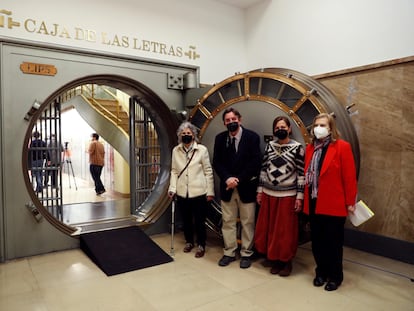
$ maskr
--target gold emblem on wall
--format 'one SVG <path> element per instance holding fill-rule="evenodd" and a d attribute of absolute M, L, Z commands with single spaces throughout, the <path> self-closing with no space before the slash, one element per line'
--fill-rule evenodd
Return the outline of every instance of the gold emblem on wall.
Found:
<path fill-rule="evenodd" d="M 31 74 L 42 75 L 53 76 L 57 73 L 57 69 L 54 65 L 44 64 L 33 63 L 27 62 L 23 62 L 20 66 L 21 71 L 26 74 Z"/>

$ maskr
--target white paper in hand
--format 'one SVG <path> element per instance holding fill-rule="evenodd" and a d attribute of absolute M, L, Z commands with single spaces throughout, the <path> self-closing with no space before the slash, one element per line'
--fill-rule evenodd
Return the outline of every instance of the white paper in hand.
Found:
<path fill-rule="evenodd" d="M 361 200 L 359 200 L 355 205 L 355 210 L 353 213 L 349 212 L 349 216 L 348 216 L 350 221 L 354 226 L 358 226 L 365 222 L 374 216 L 374 214 L 370 208 Z"/>

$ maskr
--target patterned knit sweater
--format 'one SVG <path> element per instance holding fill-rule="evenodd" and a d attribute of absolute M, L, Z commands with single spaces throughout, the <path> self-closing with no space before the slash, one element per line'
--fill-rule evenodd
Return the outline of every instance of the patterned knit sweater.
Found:
<path fill-rule="evenodd" d="M 294 140 L 290 139 L 287 144 L 279 144 L 277 140 L 271 141 L 267 144 L 263 159 L 259 183 L 258 192 L 263 192 L 269 195 L 277 197 L 294 196 L 296 195 L 298 199 L 303 199 L 304 186 L 305 182 L 304 173 L 304 148 L 300 143 Z"/>

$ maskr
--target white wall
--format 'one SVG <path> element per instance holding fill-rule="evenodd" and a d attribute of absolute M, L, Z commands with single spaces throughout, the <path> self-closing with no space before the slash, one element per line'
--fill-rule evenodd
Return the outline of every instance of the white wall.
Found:
<path fill-rule="evenodd" d="M 75 47 L 199 66 L 201 83 L 217 83 L 237 72 L 266 67 L 277 67 L 290 68 L 310 75 L 322 73 L 414 55 L 413 18 L 414 0 L 264 0 L 244 11 L 213 0 L 119 0 L 115 2 L 96 0 L 85 1 L 81 0 L 63 1 L 1 0 L 0 9 L 12 11 L 12 15 L 0 14 L 4 19 L 4 26 L 0 28 L 0 36 L 45 42 Z M 201 57 L 194 60 L 184 55 L 165 55 L 156 51 L 144 51 L 134 47 L 134 41 L 147 40 L 165 44 L 174 48 L 181 47 L 183 52 L 192 51 L 191 45 Z M 83 32 L 75 33 L 76 28 L 96 34 L 95 40 L 86 40 L 87 36 L 82 37 Z M 5 27 L 9 17 L 21 23 L 21 27 Z M 22 25 L 27 19 L 36 21 L 36 27 L 29 21 L 29 31 Z M 54 24 L 60 25 L 58 35 L 52 36 Z M 41 28 L 42 21 L 48 29 L 49 35 Z"/>
<path fill-rule="evenodd" d="M 91 0 L 87 1 L 79 0 L 66 1 L 44 0 L 40 1 L 24 0 L 1 0 L 0 9 L 12 11 L 12 15 L 0 14 L 7 20 L 8 16 L 21 23 L 21 27 L 0 27 L 0 36 L 17 38 L 34 41 L 38 41 L 102 51 L 113 53 L 117 53 L 193 65 L 201 67 L 201 83 L 215 83 L 246 68 L 246 58 L 244 44 L 244 22 L 242 10 L 211 0 L 182 0 L 178 1 L 164 0 L 123 0 L 111 1 Z M 183 51 L 193 51 L 189 46 L 195 46 L 200 58 L 193 60 L 184 55 L 181 57 L 165 55 L 151 51 L 144 51 L 134 48 L 134 39 L 154 41 L 175 47 L 182 47 Z M 77 28 L 96 33 L 96 40 L 86 40 L 87 36 L 82 40 L 82 32 L 75 33 Z M 53 33 L 54 24 L 59 25 L 59 35 L 55 36 L 39 30 L 43 20 L 47 26 L 49 33 Z M 23 23 L 28 19 L 36 21 L 36 28 L 31 20 L 28 23 L 30 31 L 25 30 Z M 114 44 L 115 36 L 119 39 L 119 44 Z M 104 40 L 101 33 L 106 33 Z"/>
<path fill-rule="evenodd" d="M 414 0 L 275 0 L 271 1 L 267 0 L 248 10 L 246 20 L 247 31 L 246 35 L 248 64 L 249 69 L 269 67 L 279 67 L 293 69 L 311 75 L 329 72 L 414 55 Z"/>

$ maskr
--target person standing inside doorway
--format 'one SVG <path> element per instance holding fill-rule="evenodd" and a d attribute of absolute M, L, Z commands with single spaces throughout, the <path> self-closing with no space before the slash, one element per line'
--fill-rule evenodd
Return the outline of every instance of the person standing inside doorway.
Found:
<path fill-rule="evenodd" d="M 32 172 L 32 176 L 36 181 L 36 187 L 35 191 L 38 193 L 42 192 L 43 188 L 43 177 L 44 173 L 45 161 L 49 161 L 49 155 L 47 151 L 47 147 L 46 142 L 41 139 L 41 134 L 37 131 L 33 133 L 33 138 L 30 144 L 30 149 L 29 147 L 30 152 L 29 156 L 31 172 Z"/>
<path fill-rule="evenodd" d="M 219 261 L 219 266 L 226 266 L 235 260 L 236 252 L 238 247 L 237 234 L 237 223 L 239 217 L 240 219 L 241 233 L 241 246 L 240 253 L 241 257 L 240 268 L 246 269 L 250 267 L 253 250 L 256 209 L 256 191 L 258 184 L 258 177 L 261 165 L 262 156 L 260 148 L 260 139 L 258 134 L 253 131 L 241 126 L 241 114 L 235 108 L 229 108 L 224 111 L 222 118 L 225 126 L 227 130 L 218 134 L 215 139 L 213 161 L 213 167 L 220 179 L 220 190 L 222 214 L 223 223 L 222 228 L 224 243 L 224 255 Z"/>
<path fill-rule="evenodd" d="M 95 184 L 95 190 L 97 195 L 103 194 L 106 191 L 103 184 L 101 180 L 101 175 L 104 164 L 104 158 L 105 152 L 103 144 L 99 140 L 99 136 L 96 132 L 91 135 L 92 140 L 89 146 L 88 151 L 89 154 L 90 172 Z"/>
<path fill-rule="evenodd" d="M 58 188 L 58 177 L 59 167 L 61 166 L 64 150 L 63 145 L 57 142 L 55 134 L 51 134 L 50 138 L 47 144 L 47 146 L 49 153 L 49 160 L 47 164 L 47 171 L 45 172 L 44 183 L 45 188 L 48 184 L 50 175 L 51 179 L 51 184 L 52 188 Z"/>

